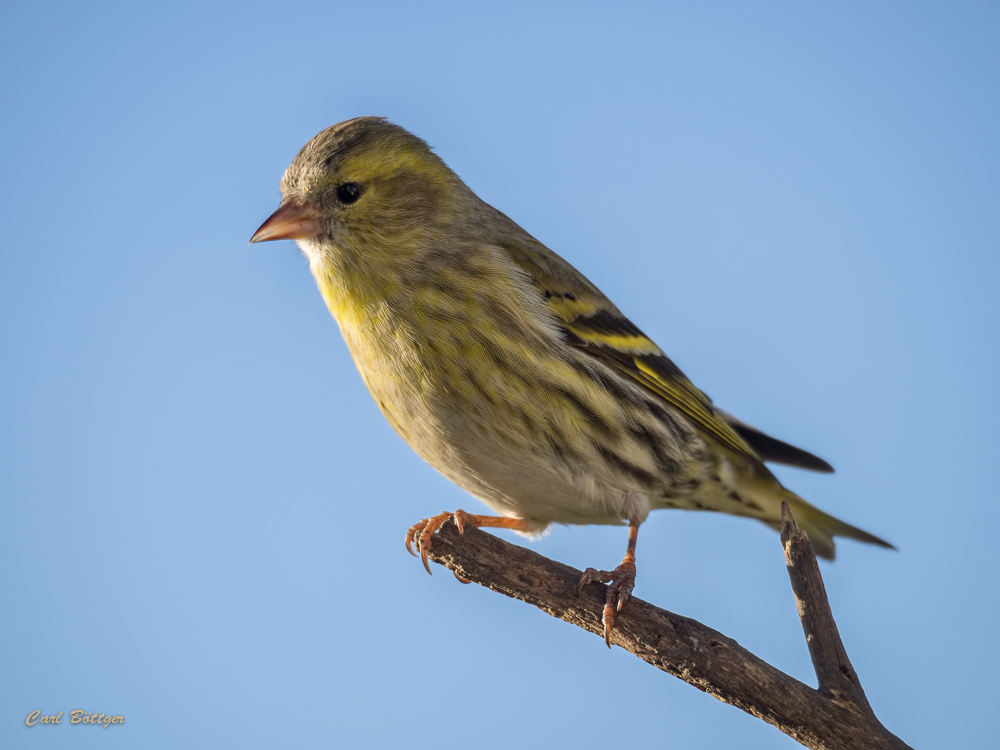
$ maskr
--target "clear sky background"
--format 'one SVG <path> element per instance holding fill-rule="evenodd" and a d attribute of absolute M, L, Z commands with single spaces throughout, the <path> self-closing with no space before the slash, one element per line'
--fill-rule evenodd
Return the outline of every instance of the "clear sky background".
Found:
<path fill-rule="evenodd" d="M 795 3 L 173 3 L 156 8 L 124 3 L 11 3 L 1 26 L 0 262 L 0 748 L 355 747 L 462 748 L 795 748 L 795 743 L 772 728 L 535 609 L 456 580 L 441 568 L 430 578 L 402 546 L 407 527 L 442 509 L 484 509 L 422 462 L 379 416 L 293 242 L 247 246 L 248 237 L 279 203 L 278 179 L 299 148 L 323 127 L 359 115 L 384 115 L 427 139 L 472 188 L 586 273 L 723 408 L 834 463 L 835 476 L 778 469 L 781 480 L 817 505 L 898 545 L 899 553 L 844 541 L 824 573 L 843 638 L 875 710 L 887 727 L 916 747 L 983 746 L 996 739 L 999 497 L 997 488 L 1000 277 L 1000 13 L 994 3 L 840 3 L 829 9 Z M 637 596 L 715 627 L 792 676 L 815 683 L 775 533 L 751 520 L 661 510 L 641 530 Z M 576 567 L 615 565 L 625 549 L 624 529 L 558 527 L 531 548 Z M 31 710 L 124 714 L 122 727 L 23 726 Z"/>

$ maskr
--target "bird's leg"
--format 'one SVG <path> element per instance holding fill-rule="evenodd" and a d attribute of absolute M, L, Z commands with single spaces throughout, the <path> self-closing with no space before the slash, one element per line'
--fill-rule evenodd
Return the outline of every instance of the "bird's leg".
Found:
<path fill-rule="evenodd" d="M 439 530 L 443 524 L 449 520 L 453 520 L 460 533 L 464 533 L 465 526 L 503 528 L 521 531 L 527 531 L 527 522 L 521 518 L 489 516 L 469 514 L 460 509 L 453 513 L 445 512 L 420 521 L 410 528 L 406 535 L 405 543 L 408 551 L 415 556 L 418 554 L 412 549 L 415 543 L 425 568 L 431 575 L 428 559 L 428 555 L 432 542 L 432 535 Z M 469 581 L 455 574 L 457 579 L 464 583 L 469 583 Z"/>
<path fill-rule="evenodd" d="M 607 589 L 606 599 L 602 619 L 606 643 L 610 649 L 610 632 L 614 627 L 615 613 L 621 610 L 634 588 L 636 576 L 635 553 L 639 520 L 631 517 L 629 524 L 628 547 L 621 564 L 612 571 L 605 571 L 587 568 L 578 584 L 578 596 L 582 591 L 583 587 L 592 582 L 610 583 Z"/>

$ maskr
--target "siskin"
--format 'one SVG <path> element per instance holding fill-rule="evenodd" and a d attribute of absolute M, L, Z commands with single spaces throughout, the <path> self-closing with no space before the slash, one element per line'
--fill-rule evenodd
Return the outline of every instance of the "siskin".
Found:
<path fill-rule="evenodd" d="M 506 528 L 534 536 L 551 524 L 629 524 L 628 548 L 622 563 L 611 571 L 587 569 L 579 588 L 593 581 L 609 582 L 604 611 L 605 638 L 608 643 L 616 615 L 634 588 L 636 532 L 651 510 L 665 508 L 708 510 L 752 518 L 780 528 L 780 506 L 785 500 L 821 557 L 834 558 L 836 535 L 885 546 L 889 543 L 822 512 L 783 487 L 763 463 L 771 461 L 819 471 L 833 471 L 825 461 L 763 433 L 720 410 L 586 277 L 499 211 L 482 201 L 421 139 L 382 118 L 360 117 L 335 125 L 318 134 L 299 152 L 281 180 L 282 202 L 249 242 L 295 239 L 305 253 L 321 293 L 337 321 L 365 383 L 391 425 L 425 461 L 488 505 L 498 516 L 445 513 L 419 522 L 407 534 L 407 548 L 416 540 L 425 562 L 433 533 L 450 517 L 458 524 Z"/>

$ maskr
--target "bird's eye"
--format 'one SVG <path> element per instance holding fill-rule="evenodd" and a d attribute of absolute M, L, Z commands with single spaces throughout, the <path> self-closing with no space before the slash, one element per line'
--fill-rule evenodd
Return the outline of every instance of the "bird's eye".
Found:
<path fill-rule="evenodd" d="M 350 182 L 340 185 L 337 189 L 336 193 L 340 202 L 347 205 L 355 203 L 360 198 L 362 191 L 361 184 Z"/>

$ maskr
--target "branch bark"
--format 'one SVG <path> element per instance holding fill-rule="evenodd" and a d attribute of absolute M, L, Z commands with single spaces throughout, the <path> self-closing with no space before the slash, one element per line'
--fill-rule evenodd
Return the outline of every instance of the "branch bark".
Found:
<path fill-rule="evenodd" d="M 782 503 L 783 523 L 781 537 L 787 567 L 800 618 L 819 686 L 818 691 L 828 697 L 831 702 L 867 716 L 877 722 L 875 715 L 861 686 L 859 677 L 850 662 L 835 622 L 813 548 L 806 533 L 798 527 L 787 503 Z"/>
<path fill-rule="evenodd" d="M 782 532 L 788 569 L 813 662 L 819 679 L 819 689 L 813 689 L 768 664 L 726 636 L 694 620 L 666 611 L 633 596 L 616 618 L 610 640 L 655 667 L 769 723 L 807 747 L 825 750 L 897 750 L 909 747 L 883 727 L 872 712 L 837 632 L 811 544 L 787 511 Z M 553 616 L 603 637 L 602 614 L 606 588 L 601 584 L 589 584 L 578 598 L 575 592 L 582 572 L 473 528 L 460 535 L 453 523 L 446 523 L 435 536 L 428 558 L 452 570 L 458 576 L 532 605 Z"/>

